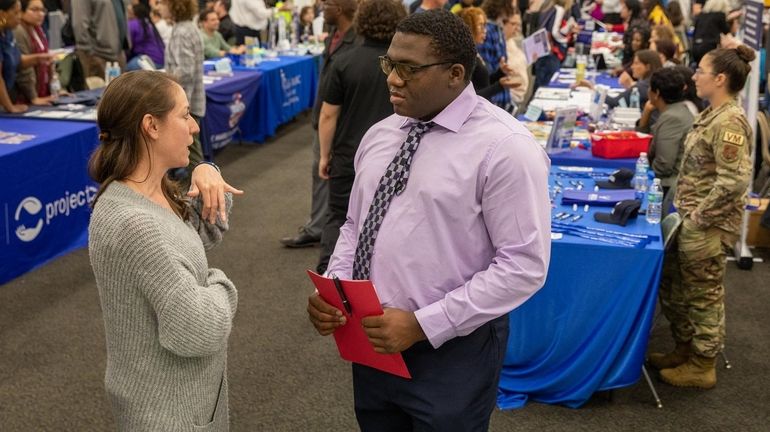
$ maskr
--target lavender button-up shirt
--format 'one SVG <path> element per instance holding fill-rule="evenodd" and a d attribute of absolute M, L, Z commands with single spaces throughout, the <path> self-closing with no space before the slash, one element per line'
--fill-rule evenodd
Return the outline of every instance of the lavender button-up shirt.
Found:
<path fill-rule="evenodd" d="M 383 306 L 413 311 L 432 346 L 436 348 L 454 337 L 468 335 L 483 324 L 516 308 L 534 294 L 545 282 L 550 255 L 550 204 L 548 196 L 549 159 L 527 129 L 510 115 L 477 95 L 471 84 L 433 120 L 437 125 L 424 135 L 414 156 L 407 187 L 401 195 L 393 198 L 377 237 L 371 262 L 371 277 Z M 350 278 L 359 233 L 382 175 L 406 138 L 410 126 L 415 120 L 394 114 L 373 126 L 362 139 L 355 160 L 356 178 L 352 188 L 348 214 L 327 271 L 340 277 Z"/>

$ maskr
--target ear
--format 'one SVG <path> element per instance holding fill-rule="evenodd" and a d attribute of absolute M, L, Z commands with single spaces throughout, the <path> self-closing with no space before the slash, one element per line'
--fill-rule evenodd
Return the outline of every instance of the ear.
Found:
<path fill-rule="evenodd" d="M 155 117 L 149 114 L 145 114 L 142 120 L 142 130 L 145 135 L 149 138 L 156 140 L 159 138 L 158 121 Z"/>
<path fill-rule="evenodd" d="M 725 74 L 724 73 L 720 73 L 714 76 L 715 85 L 716 84 L 720 87 L 726 87 L 728 84 L 727 78 Z"/>
<path fill-rule="evenodd" d="M 451 66 L 449 70 L 450 77 L 449 84 L 449 88 L 454 88 L 465 85 L 465 68 L 462 64 L 456 63 Z"/>

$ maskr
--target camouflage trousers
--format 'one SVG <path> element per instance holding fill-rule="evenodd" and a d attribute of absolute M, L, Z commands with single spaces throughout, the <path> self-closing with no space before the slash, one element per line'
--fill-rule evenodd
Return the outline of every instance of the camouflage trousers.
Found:
<path fill-rule="evenodd" d="M 690 345 L 694 353 L 706 357 L 715 357 L 723 347 L 725 335 L 724 278 L 726 263 L 724 253 L 727 247 L 732 247 L 737 239 L 736 235 L 717 228 L 702 230 L 696 227 L 689 219 L 685 218 L 674 244 L 666 254 L 660 288 L 660 302 L 664 314 L 671 324 L 672 335 L 677 343 Z"/>

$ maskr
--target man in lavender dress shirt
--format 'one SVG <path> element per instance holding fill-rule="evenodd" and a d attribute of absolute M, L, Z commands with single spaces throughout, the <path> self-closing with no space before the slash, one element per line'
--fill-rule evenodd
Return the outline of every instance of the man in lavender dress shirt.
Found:
<path fill-rule="evenodd" d="M 363 431 L 466 431 L 487 430 L 494 403 L 508 335 L 508 313 L 530 298 L 544 283 L 550 255 L 550 207 L 547 188 L 549 158 L 524 126 L 502 110 L 477 95 L 469 82 L 476 55 L 473 39 L 461 20 L 445 10 L 437 10 L 413 15 L 401 22 L 383 61 L 395 114 L 374 125 L 363 138 L 355 159 L 356 178 L 352 190 L 347 219 L 326 273 L 351 279 L 360 233 L 382 176 L 416 122 L 433 122 L 414 152 L 406 188 L 391 201 L 377 234 L 368 273 L 384 307 L 384 315 L 365 318 L 362 323 L 376 351 L 386 353 L 402 352 L 413 379 L 407 380 L 360 365 L 353 364 L 354 397 L 357 420 Z M 308 313 L 319 334 L 327 335 L 346 323 L 343 314 L 314 294 L 309 297 Z"/>

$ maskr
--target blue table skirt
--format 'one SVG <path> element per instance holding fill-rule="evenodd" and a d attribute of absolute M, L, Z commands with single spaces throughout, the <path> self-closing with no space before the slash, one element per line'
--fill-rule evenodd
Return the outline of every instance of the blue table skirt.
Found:
<path fill-rule="evenodd" d="M 563 152 L 549 155 L 551 160 L 552 165 L 589 167 L 614 169 L 623 168 L 635 169 L 636 159 L 606 159 L 593 156 L 590 150 L 576 148 Z"/>
<path fill-rule="evenodd" d="M 0 188 L 0 218 L 2 222 L 0 229 L 0 285 L 22 274 L 87 244 L 87 228 L 90 216 L 89 204 L 97 190 L 97 186 L 88 176 L 86 168 L 89 157 L 98 144 L 97 129 L 95 123 L 2 118 L 0 122 L 0 131 L 37 135 L 35 139 L 19 145 L 0 144 L 0 181 L 5 187 Z"/>
<path fill-rule="evenodd" d="M 210 158 L 214 150 L 224 147 L 231 141 L 232 137 L 238 130 L 242 120 L 249 109 L 255 105 L 256 95 L 261 81 L 262 71 L 235 71 L 232 76 L 223 78 L 206 86 L 206 114 L 203 120 L 202 131 L 204 154 Z"/>
<path fill-rule="evenodd" d="M 503 409 L 521 408 L 528 400 L 577 408 L 586 402 L 594 392 L 633 385 L 639 380 L 656 303 L 658 285 L 663 261 L 662 242 L 658 240 L 641 249 L 611 245 L 565 235 L 562 239 L 553 241 L 549 271 L 544 287 L 523 305 L 510 313 L 510 334 L 498 392 L 498 406 Z M 577 224 L 616 231 L 660 236 L 660 225 L 648 224 L 642 215 L 625 227 L 596 223 L 592 215 L 597 211 L 608 212 L 609 208 L 572 211 L 572 207 L 561 206 L 559 196 L 553 211 L 585 214 Z M 582 179 L 588 188 L 593 188 L 593 180 Z"/>
<path fill-rule="evenodd" d="M 247 68 L 240 66 L 234 66 L 233 70 L 257 70 L 263 73 L 256 97 L 256 103 L 247 108 L 241 126 L 242 138 L 247 141 L 263 142 L 275 133 L 277 127 L 291 120 L 300 113 L 312 107 L 315 102 L 316 93 L 318 82 L 318 63 L 314 56 L 299 56 L 295 57 L 279 57 L 277 61 L 264 61 L 255 68 Z"/>

